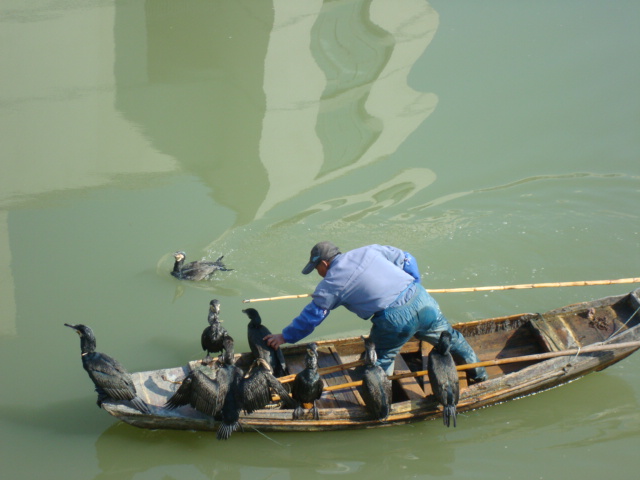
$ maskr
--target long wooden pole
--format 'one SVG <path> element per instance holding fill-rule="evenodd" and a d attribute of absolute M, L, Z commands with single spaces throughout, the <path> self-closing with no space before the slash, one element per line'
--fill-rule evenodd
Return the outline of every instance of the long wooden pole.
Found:
<path fill-rule="evenodd" d="M 603 351 L 628 348 L 640 348 L 640 341 L 634 341 L 615 344 L 599 345 L 592 345 L 584 347 L 580 349 L 573 349 L 514 357 L 498 359 L 460 365 L 455 368 L 459 371 L 472 369 L 478 367 L 482 367 L 547 359 L 563 356 L 570 356 L 599 351 Z M 410 372 L 389 376 L 390 380 L 405 378 L 423 376 L 428 374 L 427 370 Z M 355 381 L 337 385 L 325 387 L 323 391 L 332 391 L 350 387 L 362 385 L 362 381 Z"/>
<path fill-rule="evenodd" d="M 431 293 L 453 293 L 468 292 L 485 291 L 502 290 L 525 289 L 541 288 L 560 287 L 585 286 L 607 285 L 635 283 L 640 283 L 640 277 L 635 277 L 631 278 L 627 278 L 611 280 L 578 281 L 570 282 L 556 282 L 546 283 L 524 284 L 501 286 L 491 286 L 477 287 L 461 288 L 439 289 L 433 289 L 427 290 Z"/>
<path fill-rule="evenodd" d="M 557 287 L 586 286 L 609 285 L 619 284 L 640 283 L 640 277 L 607 280 L 577 281 L 569 282 L 534 283 L 497 286 L 466 287 L 458 288 L 432 289 L 428 289 L 428 293 L 456 293 L 486 291 L 495 291 L 521 289 L 546 288 Z M 311 294 L 300 294 L 296 295 L 290 295 L 251 299 L 244 299 L 243 303 L 303 298 L 311 296 Z"/>

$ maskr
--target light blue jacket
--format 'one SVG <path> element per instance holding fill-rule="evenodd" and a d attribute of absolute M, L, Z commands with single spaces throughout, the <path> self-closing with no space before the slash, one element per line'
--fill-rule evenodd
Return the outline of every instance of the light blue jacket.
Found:
<path fill-rule="evenodd" d="M 420 275 L 415 258 L 410 254 L 392 246 L 370 245 L 340 254 L 333 259 L 325 277 L 318 285 L 312 295 L 313 299 L 289 325 L 283 329 L 282 335 L 287 343 L 294 343 L 307 336 L 327 317 L 330 311 L 341 305 L 365 320 L 392 305 L 397 306 L 401 305 L 414 294 L 414 283 L 420 283 Z"/>

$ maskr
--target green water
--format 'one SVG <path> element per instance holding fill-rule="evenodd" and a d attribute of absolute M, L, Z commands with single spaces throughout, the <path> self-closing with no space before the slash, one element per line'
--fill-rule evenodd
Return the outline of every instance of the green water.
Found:
<path fill-rule="evenodd" d="M 81 367 L 78 338 L 63 323 L 86 323 L 95 330 L 99 347 L 134 371 L 173 366 L 201 357 L 199 338 L 211 298 L 219 298 L 225 323 L 241 351 L 247 349 L 242 299 L 312 291 L 319 277 L 299 274 L 315 241 L 331 239 L 344 250 L 371 243 L 394 244 L 416 255 L 427 288 L 436 288 L 636 277 L 640 275 L 640 119 L 638 2 L 602 2 L 286 1 L 5 1 L 0 5 L 0 159 L 0 360 L 3 384 L 0 391 L 1 459 L 3 478 L 100 479 L 149 478 L 304 479 L 338 475 L 370 479 L 425 478 L 636 478 L 640 437 L 640 355 L 560 389 L 461 416 L 456 429 L 445 429 L 439 421 L 366 431 L 313 434 L 235 434 L 226 444 L 205 433 L 140 430 L 117 422 L 96 408 L 91 382 Z M 445 314 L 454 322 L 552 308 L 575 302 L 630 291 L 635 285 L 437 295 Z M 178 282 L 168 274 L 177 249 L 186 250 L 189 259 L 224 257 L 230 271 L 200 286 Z M 365 333 L 369 325 L 343 309 L 334 311 L 312 338 Z M 301 299 L 257 305 L 270 329 L 280 331 L 306 304 Z"/>

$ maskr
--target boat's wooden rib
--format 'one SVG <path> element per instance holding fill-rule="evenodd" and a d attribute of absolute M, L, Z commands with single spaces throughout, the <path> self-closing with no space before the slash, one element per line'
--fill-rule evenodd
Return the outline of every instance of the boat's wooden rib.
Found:
<path fill-rule="evenodd" d="M 419 385 L 417 380 L 413 377 L 399 379 L 397 382 L 404 393 L 409 400 L 422 400 L 425 396 L 423 388 Z M 395 362 L 394 372 L 399 374 L 406 373 L 411 371 L 403 357 L 401 354 L 396 357 Z"/>
<path fill-rule="evenodd" d="M 636 351 L 640 346 L 640 288 L 628 294 L 571 305 L 539 314 L 520 314 L 454 325 L 469 341 L 482 361 L 528 356 L 526 361 L 488 366 L 489 381 L 467 386 L 465 372 L 460 370 L 461 391 L 458 412 L 467 411 L 548 389 L 610 366 Z M 293 421 L 291 409 L 266 408 L 240 418 L 245 430 L 253 428 L 266 431 L 310 431 L 367 428 L 405 423 L 441 416 L 442 412 L 433 397 L 427 376 L 394 380 L 394 402 L 386 422 L 370 419 L 357 386 L 324 393 L 318 404 L 321 419 L 314 420 L 309 416 Z M 152 407 L 152 414 L 143 414 L 122 402 L 105 402 L 102 407 L 116 417 L 137 427 L 159 429 L 217 430 L 218 422 L 186 406 L 171 411 L 161 408 L 178 387 L 177 383 L 199 362 L 193 362 L 184 366 L 132 374 L 139 395 Z M 361 337 L 318 341 L 319 365 L 323 367 L 357 361 L 364 349 Z M 404 346 L 396 361 L 396 371 L 418 372 L 426 369 L 426 359 L 431 345 L 414 338 Z M 304 368 L 305 345 L 294 345 L 283 348 L 290 370 L 293 375 Z M 360 367 L 352 367 L 323 376 L 326 385 L 341 385 L 361 378 Z M 581 349 L 591 345 L 614 346 L 605 351 L 585 351 L 569 356 L 563 351 L 573 348 Z M 245 368 L 253 361 L 249 353 L 237 355 L 237 364 Z M 538 354 L 555 355 L 545 359 L 530 357 Z"/>

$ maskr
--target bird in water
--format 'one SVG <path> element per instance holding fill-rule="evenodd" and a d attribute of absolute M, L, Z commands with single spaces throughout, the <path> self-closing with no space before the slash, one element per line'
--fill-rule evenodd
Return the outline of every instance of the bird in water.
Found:
<path fill-rule="evenodd" d="M 95 385 L 95 390 L 98 395 L 97 404 L 100 408 L 105 400 L 128 401 L 139 411 L 146 414 L 150 413 L 148 405 L 138 396 L 131 376 L 121 363 L 107 354 L 96 352 L 96 338 L 91 328 L 82 324 L 72 325 L 65 323 L 64 325 L 75 330 L 80 337 L 82 362 L 84 368 Z"/>
<path fill-rule="evenodd" d="M 243 408 L 245 412 L 249 414 L 256 410 L 261 409 L 268 405 L 272 400 L 272 393 L 276 394 L 280 397 L 280 401 L 286 408 L 295 408 L 296 404 L 291 397 L 283 385 L 273 376 L 271 368 L 267 361 L 262 358 L 256 358 L 252 364 L 247 373 L 244 377 L 242 386 L 243 396 Z"/>
<path fill-rule="evenodd" d="M 456 408 L 459 398 L 459 381 L 458 374 L 455 363 L 450 353 L 451 334 L 445 330 L 441 334 L 438 342 L 431 351 L 428 356 L 427 366 L 429 379 L 434 395 L 438 401 L 443 407 L 443 422 L 448 428 L 452 420 L 454 428 L 456 425 L 457 413 Z"/>
<path fill-rule="evenodd" d="M 242 409 L 242 393 L 243 371 L 235 364 L 233 338 L 227 336 L 224 340 L 224 352 L 222 356 L 222 364 L 218 369 L 216 377 L 219 389 L 218 396 L 219 402 L 222 402 L 221 411 L 222 421 L 217 432 L 217 440 L 227 440 L 235 430 L 242 427 L 239 423 L 239 416 Z"/>
<path fill-rule="evenodd" d="M 321 398 L 323 387 L 323 382 L 318 372 L 318 356 L 316 343 L 309 343 L 307 347 L 305 362 L 305 368 L 296 375 L 292 385 L 292 397 L 296 400 L 297 404 L 293 414 L 293 419 L 298 421 L 303 415 L 306 407 L 312 412 L 314 420 L 319 420 L 319 414 L 315 401 Z"/>
<path fill-rule="evenodd" d="M 380 421 L 384 421 L 389 416 L 392 397 L 392 385 L 384 370 L 380 366 L 376 365 L 377 357 L 373 340 L 369 337 L 363 337 L 365 348 L 364 359 L 365 365 L 362 379 L 363 383 L 362 396 L 365 402 L 366 407 L 370 414 Z"/>
<path fill-rule="evenodd" d="M 272 368 L 273 373 L 277 378 L 288 374 L 284 356 L 281 350 L 270 347 L 264 339 L 265 336 L 271 334 L 270 330 L 262 324 L 261 318 L 257 310 L 253 308 L 249 308 L 241 311 L 249 317 L 250 321 L 248 325 L 248 340 L 251 351 L 255 358 L 262 358 L 266 360 Z"/>
<path fill-rule="evenodd" d="M 202 349 L 206 351 L 207 355 L 204 361 L 207 363 L 211 361 L 210 353 L 220 353 L 223 349 L 223 341 L 225 336 L 229 336 L 228 332 L 221 324 L 222 320 L 219 319 L 220 303 L 217 299 L 213 299 L 210 303 L 208 317 L 209 326 L 204 329 L 201 336 L 201 343 Z"/>
<path fill-rule="evenodd" d="M 171 271 L 171 275 L 182 280 L 190 280 L 194 281 L 207 280 L 218 270 L 225 271 L 231 271 L 234 269 L 229 269 L 221 262 L 224 256 L 220 256 L 215 262 L 203 261 L 194 261 L 185 265 L 184 262 L 186 258 L 186 255 L 184 251 L 178 251 L 173 254 L 175 260 L 173 270 Z"/>

